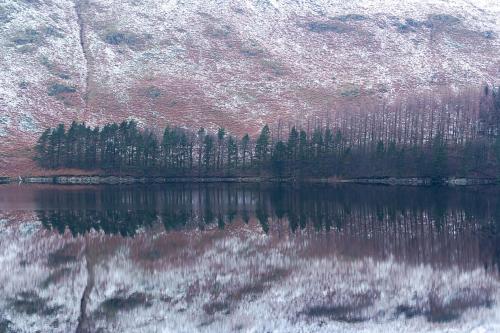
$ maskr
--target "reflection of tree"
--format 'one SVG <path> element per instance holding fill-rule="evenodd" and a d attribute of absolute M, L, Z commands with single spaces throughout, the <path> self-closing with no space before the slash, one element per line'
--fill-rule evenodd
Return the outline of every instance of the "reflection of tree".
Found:
<path fill-rule="evenodd" d="M 434 204 L 432 210 L 432 216 L 434 220 L 435 228 L 436 226 L 437 231 L 442 231 L 443 227 L 446 222 L 448 212 L 447 205 L 448 201 L 445 192 L 439 191 L 434 190 L 433 196 L 435 200 L 434 199 Z"/>
<path fill-rule="evenodd" d="M 487 219 L 482 223 L 480 228 L 481 232 L 482 246 L 480 250 L 485 253 L 485 255 L 491 254 L 492 261 L 491 264 L 496 265 L 497 270 L 500 271 L 500 197 L 497 196 L 495 205 L 490 206 L 493 208 L 492 217 L 489 219 Z M 484 262 L 485 268 L 488 268 L 489 264 L 488 262 Z M 483 212 L 488 210 L 483 207 Z"/>
<path fill-rule="evenodd" d="M 54 229 L 61 233 L 69 230 L 73 236 L 83 235 L 92 230 L 98 231 L 102 231 L 107 234 L 118 234 L 125 237 L 134 235 L 139 228 L 150 226 L 157 220 L 157 214 L 153 211 L 134 211 L 112 210 L 97 211 L 77 210 L 65 210 L 53 211 L 39 211 L 38 216 L 40 220 L 47 229 Z"/>
<path fill-rule="evenodd" d="M 218 215 L 217 220 L 217 225 L 220 230 L 223 230 L 225 226 L 225 224 L 224 217 L 222 215 Z"/>
<path fill-rule="evenodd" d="M 304 210 L 300 210 L 299 221 L 299 222 L 301 229 L 305 229 L 307 225 L 307 219 L 308 221 L 306 214 Z"/>
<path fill-rule="evenodd" d="M 247 224 L 249 223 L 250 219 L 248 203 L 247 204 L 248 195 L 252 192 L 248 192 L 244 187 L 241 192 L 241 195 L 236 198 L 241 197 L 241 204 L 237 205 L 237 209 L 241 211 L 241 216 L 244 223 Z"/>
<path fill-rule="evenodd" d="M 146 228 L 160 221 L 166 230 L 204 229 L 208 226 L 223 228 L 230 224 L 241 220 L 248 224 L 255 217 L 264 232 L 269 234 L 272 224 L 278 220 L 288 222 L 291 232 L 301 234 L 303 230 L 326 231 L 339 235 L 344 239 L 352 239 L 362 244 L 375 243 L 381 251 L 402 252 L 407 256 L 420 251 L 418 255 L 427 256 L 435 252 L 450 253 L 456 258 L 460 258 L 462 252 L 480 248 L 480 255 L 491 261 L 491 255 L 496 256 L 495 262 L 500 262 L 500 221 L 500 197 L 494 189 L 482 191 L 423 188 L 355 186 L 337 187 L 270 187 L 266 185 L 189 185 L 185 184 L 158 188 L 131 187 L 117 188 L 107 187 L 81 191 L 50 191 L 41 193 L 38 204 L 42 209 L 37 213 L 44 226 L 62 233 L 68 230 L 74 235 L 81 235 L 93 230 L 125 236 L 134 236 L 138 229 Z M 476 240 L 481 234 L 481 242 Z"/>
<path fill-rule="evenodd" d="M 250 220 L 250 216 L 247 209 L 245 209 L 247 208 L 243 209 L 242 214 L 242 219 L 245 224 L 248 224 Z"/>
<path fill-rule="evenodd" d="M 213 195 L 207 186 L 206 188 L 202 189 L 200 189 L 199 194 L 200 192 L 199 202 L 202 207 L 200 210 L 201 219 L 201 223 L 205 224 L 206 225 L 212 223 L 215 217 L 214 211 L 213 210 L 212 203 L 213 199 L 212 198 Z"/>
<path fill-rule="evenodd" d="M 273 187 L 270 191 L 271 197 L 270 197 L 277 218 L 280 219 L 284 218 L 287 211 L 288 210 L 286 206 L 285 195 L 286 195 L 285 190 L 282 186 L 275 186 L 277 187 Z"/>
<path fill-rule="evenodd" d="M 292 233 L 295 233 L 299 225 L 299 219 L 297 215 L 292 211 L 290 211 L 290 212 L 288 215 L 289 226 Z"/>
<path fill-rule="evenodd" d="M 180 209 L 167 209 L 161 212 L 161 218 L 166 231 L 175 230 L 181 230 L 186 227 L 189 220 L 189 214 L 185 208 L 186 207 L 180 207 Z"/>
<path fill-rule="evenodd" d="M 260 201 L 257 205 L 256 210 L 256 216 L 261 226 L 263 231 L 267 234 L 269 231 L 269 217 L 264 206 Z"/>

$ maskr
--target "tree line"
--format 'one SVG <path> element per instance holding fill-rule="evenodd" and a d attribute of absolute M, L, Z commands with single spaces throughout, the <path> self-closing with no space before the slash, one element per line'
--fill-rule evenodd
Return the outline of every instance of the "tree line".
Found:
<path fill-rule="evenodd" d="M 46 130 L 38 139 L 35 158 L 41 167 L 53 169 L 63 168 L 102 169 L 111 172 L 142 173 L 173 176 L 240 176 L 263 175 L 295 178 L 339 176 L 348 177 L 430 177 L 439 178 L 453 176 L 495 177 L 500 174 L 500 91 L 487 86 L 482 89 L 409 98 L 389 105 L 373 103 L 356 109 L 351 108 L 302 124 L 296 123 L 265 125 L 256 138 L 248 134 L 238 137 L 221 128 L 214 133 L 201 128 L 196 132 L 168 125 L 160 136 L 150 129 L 142 129 L 134 120 L 108 124 L 100 128 L 74 122 L 67 129 L 64 124 Z"/>
<path fill-rule="evenodd" d="M 226 133 L 225 128 L 220 128 L 216 134 L 209 133 L 201 127 L 196 133 L 177 127 L 166 127 L 161 138 L 150 130 L 144 130 L 140 129 L 137 122 L 131 120 L 118 123 L 107 124 L 101 128 L 88 126 L 83 123 L 73 122 L 67 130 L 64 124 L 60 124 L 56 127 L 45 130 L 38 140 L 35 148 L 36 154 L 35 158 L 40 166 L 51 169 L 66 168 L 91 169 L 104 169 L 110 171 L 139 172 L 150 172 L 185 175 L 195 172 L 201 173 L 218 174 L 234 170 L 250 168 L 256 165 L 256 159 L 263 160 L 267 158 L 270 153 L 269 128 L 265 127 L 257 145 L 252 146 L 249 135 L 245 135 L 240 139 Z"/>

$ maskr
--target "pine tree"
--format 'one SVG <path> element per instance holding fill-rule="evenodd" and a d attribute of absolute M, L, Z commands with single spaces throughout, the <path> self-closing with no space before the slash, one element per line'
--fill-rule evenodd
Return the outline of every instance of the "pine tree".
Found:
<path fill-rule="evenodd" d="M 72 168 L 71 167 L 79 166 L 78 162 L 77 164 L 75 153 L 76 153 L 76 143 L 78 139 L 77 127 L 78 125 L 74 120 L 68 130 L 66 137 L 66 147 L 65 166 Z"/>
<path fill-rule="evenodd" d="M 242 139 L 241 141 L 242 159 L 242 163 L 243 167 L 247 167 L 246 166 L 247 155 L 251 152 L 249 152 L 250 138 L 248 134 L 245 134 Z"/>
<path fill-rule="evenodd" d="M 434 138 L 432 142 L 432 166 L 431 173 L 432 177 L 438 179 L 446 176 L 447 172 L 447 155 L 446 146 L 444 142 L 442 134 L 438 133 Z"/>
<path fill-rule="evenodd" d="M 214 142 L 213 138 L 209 135 L 206 135 L 204 141 L 204 164 L 206 171 L 210 170 L 211 164 L 211 160 L 213 157 Z"/>
<path fill-rule="evenodd" d="M 324 145 L 325 153 L 329 155 L 333 152 L 334 148 L 334 136 L 332 131 L 330 128 L 326 128 L 324 136 Z"/>
<path fill-rule="evenodd" d="M 231 136 L 229 136 L 227 143 L 227 164 L 229 169 L 238 167 L 238 146 L 236 140 Z"/>
<path fill-rule="evenodd" d="M 295 127 L 294 125 L 290 131 L 287 144 L 288 156 L 292 161 L 296 162 L 298 155 L 299 137 L 299 133 Z"/>
<path fill-rule="evenodd" d="M 309 151 L 307 135 L 305 131 L 303 130 L 301 130 L 299 136 L 299 157 L 300 161 L 305 161 L 308 157 L 308 149 Z"/>
<path fill-rule="evenodd" d="M 163 158 L 163 162 L 164 168 L 168 170 L 171 166 L 172 160 L 172 132 L 170 128 L 166 127 L 164 131 L 162 141 Z"/>
<path fill-rule="evenodd" d="M 219 128 L 217 135 L 217 144 L 218 142 L 217 149 L 217 167 L 219 170 L 222 166 L 224 162 L 224 147 L 225 129 L 223 128 Z"/>
<path fill-rule="evenodd" d="M 279 141 L 276 145 L 273 154 L 272 158 L 272 162 L 273 172 L 277 175 L 281 177 L 284 173 L 286 157 L 287 153 L 287 146 L 281 141 Z"/>
<path fill-rule="evenodd" d="M 39 138 L 35 147 L 35 160 L 40 166 L 45 167 L 51 167 L 51 163 L 49 155 L 49 143 L 51 134 L 51 130 L 50 128 L 46 130 L 45 130 Z"/>
<path fill-rule="evenodd" d="M 312 139 L 312 143 L 314 156 L 315 158 L 319 158 L 322 154 L 323 146 L 324 142 L 323 141 L 323 134 L 321 129 L 320 128 L 316 128 L 313 133 Z"/>
<path fill-rule="evenodd" d="M 65 145 L 66 137 L 65 128 L 64 124 L 59 124 L 56 129 L 53 135 L 55 139 L 56 151 L 56 168 L 59 168 L 64 166 L 64 159 L 66 155 Z"/>
<path fill-rule="evenodd" d="M 268 159 L 268 158 L 270 151 L 270 130 L 268 126 L 269 125 L 265 125 L 262 130 L 260 135 L 257 140 L 255 148 L 255 154 L 258 161 L 261 165 L 265 163 Z"/>
<path fill-rule="evenodd" d="M 202 163 L 203 147 L 203 141 L 205 137 L 205 130 L 202 126 L 198 131 L 197 135 L 198 145 L 198 160 L 197 158 L 198 164 L 198 169 L 200 172 Z"/>
<path fill-rule="evenodd" d="M 156 167 L 156 163 L 158 151 L 158 143 L 156 137 L 153 133 L 149 132 L 151 133 L 145 133 L 144 146 L 144 157 L 143 170 L 145 171 L 153 169 Z"/>

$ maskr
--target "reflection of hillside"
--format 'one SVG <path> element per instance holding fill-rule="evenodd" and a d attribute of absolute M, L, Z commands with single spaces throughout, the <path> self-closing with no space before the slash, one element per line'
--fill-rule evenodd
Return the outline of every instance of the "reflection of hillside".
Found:
<path fill-rule="evenodd" d="M 388 331 L 422 332 L 438 327 L 467 333 L 480 326 L 489 332 L 497 332 L 500 300 L 498 274 L 490 268 L 498 248 L 497 190 L 482 189 L 483 194 L 467 191 L 383 187 L 293 188 L 269 188 L 254 186 L 185 186 L 172 188 L 149 188 L 123 187 L 42 191 L 34 195 L 41 223 L 37 222 L 32 213 L 11 213 L 0 227 L 0 260 L 4 269 L 0 271 L 0 323 L 15 331 L 74 332 L 77 327 L 95 331 L 165 330 L 191 332 L 264 331 L 263 327 L 272 332 L 317 331 L 323 332 Z"/>
<path fill-rule="evenodd" d="M 38 215 L 44 226 L 62 233 L 67 229 L 74 235 L 81 235 L 93 230 L 124 236 L 134 236 L 139 229 L 160 225 L 165 231 L 200 230 L 216 227 L 222 229 L 236 221 L 257 221 L 264 233 L 281 233 L 285 223 L 290 234 L 308 234 L 313 240 L 314 252 L 336 250 L 352 256 L 372 255 L 384 258 L 392 255 L 411 262 L 423 262 L 476 264 L 480 260 L 486 267 L 499 260 L 499 251 L 500 210 L 496 193 L 425 188 L 359 187 L 310 187 L 298 189 L 283 187 L 188 185 L 180 185 L 175 187 L 161 188 L 129 187 L 119 188 L 110 187 L 87 189 L 80 191 L 65 191 L 57 190 L 40 192 L 37 197 Z M 44 211 L 44 207 L 62 207 Z M 308 255 L 315 255 L 309 247 Z"/>

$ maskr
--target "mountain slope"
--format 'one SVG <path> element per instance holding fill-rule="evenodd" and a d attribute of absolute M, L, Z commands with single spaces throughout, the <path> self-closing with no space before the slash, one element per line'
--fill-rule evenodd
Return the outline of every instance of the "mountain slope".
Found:
<path fill-rule="evenodd" d="M 0 5 L 0 150 L 4 173 L 13 174 L 27 172 L 30 153 L 27 149 L 45 127 L 75 119 L 96 125 L 109 121 L 133 117 L 145 125 L 163 126 L 167 123 L 212 129 L 223 125 L 234 133 L 253 132 L 263 124 L 281 119 L 292 120 L 323 114 L 350 104 L 362 104 L 369 98 L 383 98 L 391 100 L 400 95 L 449 86 L 456 88 L 500 83 L 500 4 L 495 0 L 409 1 L 248 0 L 244 1 L 145 0 L 141 1 L 93 0 L 2 0 Z"/>

